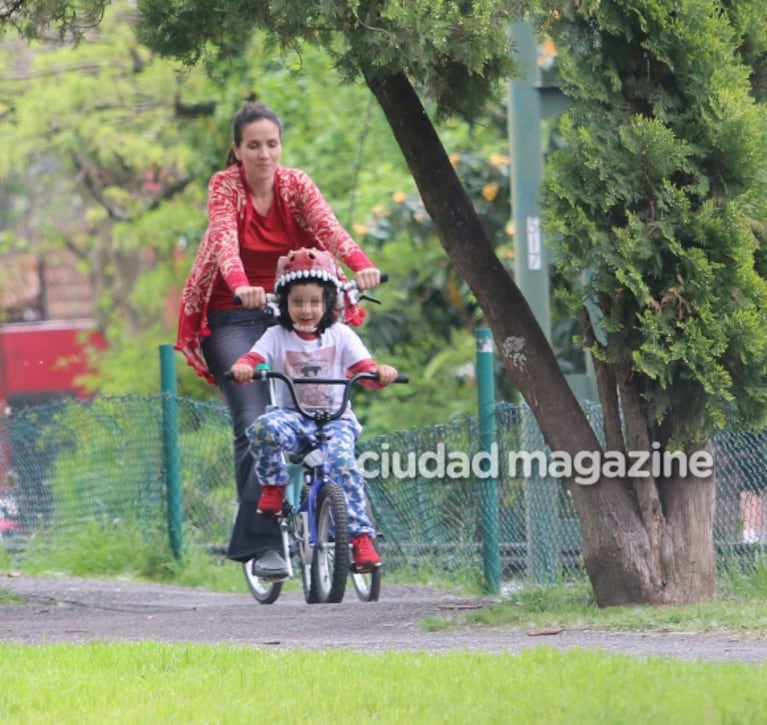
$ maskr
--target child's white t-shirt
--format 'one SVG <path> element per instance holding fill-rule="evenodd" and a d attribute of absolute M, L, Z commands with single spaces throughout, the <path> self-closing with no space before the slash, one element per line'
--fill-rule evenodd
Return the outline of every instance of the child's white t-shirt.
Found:
<path fill-rule="evenodd" d="M 345 379 L 348 368 L 363 360 L 371 359 L 371 355 L 358 335 L 345 324 L 335 323 L 315 339 L 305 340 L 296 333 L 277 325 L 268 328 L 251 350 L 263 357 L 272 369 L 293 378 L 326 378 Z M 343 385 L 323 385 L 301 384 L 295 386 L 300 404 L 308 411 L 323 409 L 335 412 L 341 404 L 343 393 Z M 276 403 L 281 407 L 296 408 L 285 383 L 275 379 Z"/>

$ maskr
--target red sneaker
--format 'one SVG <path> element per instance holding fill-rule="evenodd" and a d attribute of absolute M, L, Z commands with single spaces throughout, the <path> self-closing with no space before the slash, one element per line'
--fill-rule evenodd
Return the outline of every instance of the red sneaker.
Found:
<path fill-rule="evenodd" d="M 275 515 L 281 514 L 282 509 L 286 485 L 263 485 L 258 504 L 258 511 Z"/>
<path fill-rule="evenodd" d="M 355 566 L 359 572 L 372 569 L 381 566 L 381 560 L 379 555 L 374 546 L 372 538 L 367 534 L 360 534 L 352 539 L 351 543 Z"/>

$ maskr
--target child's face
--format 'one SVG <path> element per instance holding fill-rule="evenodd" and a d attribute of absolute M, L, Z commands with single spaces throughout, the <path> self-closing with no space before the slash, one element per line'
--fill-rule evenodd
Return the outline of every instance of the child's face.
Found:
<path fill-rule="evenodd" d="M 325 311 L 324 291 L 321 285 L 311 282 L 305 283 L 294 283 L 289 290 L 287 301 L 288 311 L 294 329 L 300 332 L 314 332 L 319 324 Z"/>

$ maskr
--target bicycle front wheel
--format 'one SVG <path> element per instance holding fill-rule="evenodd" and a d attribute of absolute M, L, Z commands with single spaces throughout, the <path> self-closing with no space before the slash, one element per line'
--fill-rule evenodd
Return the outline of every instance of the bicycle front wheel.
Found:
<path fill-rule="evenodd" d="M 336 483 L 325 483 L 319 493 L 317 504 L 317 540 L 314 547 L 311 569 L 311 596 L 307 598 L 312 602 L 323 603 L 339 603 L 343 600 L 350 562 L 347 504 L 343 491 Z"/>

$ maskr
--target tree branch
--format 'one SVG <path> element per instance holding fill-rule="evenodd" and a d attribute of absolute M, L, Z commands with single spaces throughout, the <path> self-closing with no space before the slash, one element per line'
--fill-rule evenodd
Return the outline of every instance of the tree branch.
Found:
<path fill-rule="evenodd" d="M 105 186 L 97 180 L 97 173 L 92 163 L 83 155 L 76 152 L 72 154 L 73 162 L 76 168 L 81 174 L 86 187 L 97 201 L 107 212 L 114 221 L 125 222 L 131 221 L 133 217 L 118 204 L 108 198 L 104 192 Z"/>
<path fill-rule="evenodd" d="M 177 118 L 193 118 L 214 116 L 216 107 L 216 101 L 188 104 L 183 102 L 177 97 L 174 104 L 174 113 Z"/>
<path fill-rule="evenodd" d="M 166 185 L 163 185 L 162 192 L 158 195 L 147 205 L 146 210 L 149 211 L 157 208 L 160 204 L 163 201 L 173 197 L 176 194 L 182 191 L 191 181 L 191 177 L 184 175 L 171 182 Z"/>

